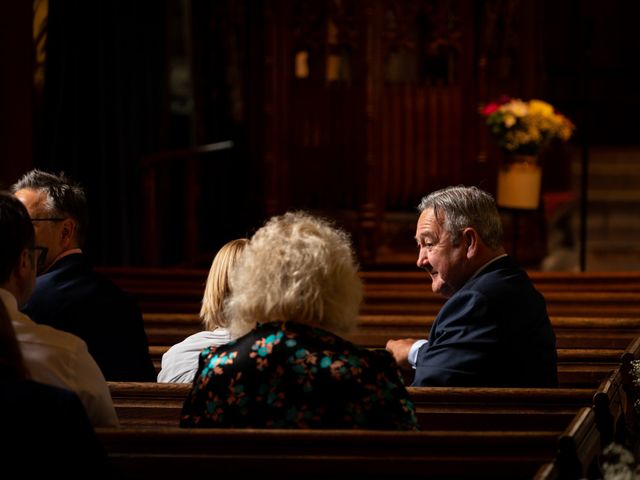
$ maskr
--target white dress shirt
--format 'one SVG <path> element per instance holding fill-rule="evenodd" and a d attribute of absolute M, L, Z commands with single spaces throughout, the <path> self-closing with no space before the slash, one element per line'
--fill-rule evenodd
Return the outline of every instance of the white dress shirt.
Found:
<path fill-rule="evenodd" d="M 93 427 L 115 427 L 119 424 L 108 386 L 102 373 L 95 361 L 88 351 L 86 344 L 83 340 L 69 333 L 36 323 L 18 310 L 17 301 L 11 292 L 0 288 L 0 299 L 4 305 L 12 322 L 25 364 L 31 375 L 32 380 L 73 391 L 78 395 L 84 406 Z"/>
<path fill-rule="evenodd" d="M 158 382 L 163 383 L 191 383 L 193 380 L 198 368 L 198 361 L 200 352 L 205 348 L 211 346 L 220 346 L 229 342 L 231 338 L 228 330 L 223 328 L 218 328 L 213 331 L 202 331 L 188 337 L 181 342 L 176 344 L 163 354 L 161 365 L 161 370 L 158 375 Z"/>

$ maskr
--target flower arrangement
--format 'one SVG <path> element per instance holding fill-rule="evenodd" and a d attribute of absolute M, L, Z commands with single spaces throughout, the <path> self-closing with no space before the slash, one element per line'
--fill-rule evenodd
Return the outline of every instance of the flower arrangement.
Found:
<path fill-rule="evenodd" d="M 631 368 L 630 372 L 632 379 L 633 384 L 636 388 L 640 388 L 640 360 L 632 360 L 631 363 Z M 635 411 L 640 418 L 640 399 L 636 399 L 634 403 L 634 407 Z"/>
<path fill-rule="evenodd" d="M 498 101 L 487 104 L 481 111 L 482 115 L 486 116 L 486 123 L 489 127 L 491 133 L 497 140 L 499 146 L 508 153 L 514 154 L 537 155 L 542 148 L 555 138 L 566 141 L 570 138 L 575 128 L 572 122 L 565 116 L 555 111 L 550 104 L 541 100 L 533 99 L 527 102 L 520 99 L 504 97 Z"/>
<path fill-rule="evenodd" d="M 639 472 L 633 454 L 623 445 L 616 443 L 611 443 L 602 451 L 601 466 L 602 480 L 635 480 L 639 478 Z"/>
<path fill-rule="evenodd" d="M 630 445 L 625 445 L 615 442 L 610 444 L 603 449 L 600 460 L 600 464 L 602 476 L 602 480 L 640 480 L 640 466 L 634 457 L 633 451 L 637 451 L 637 444 L 632 441 Z M 640 360 L 632 360 L 630 372 L 633 385 L 637 388 L 640 387 Z M 634 403 L 634 409 L 636 414 L 640 414 L 640 404 L 637 399 Z M 628 437 L 627 442 L 632 438 L 634 437 Z"/>

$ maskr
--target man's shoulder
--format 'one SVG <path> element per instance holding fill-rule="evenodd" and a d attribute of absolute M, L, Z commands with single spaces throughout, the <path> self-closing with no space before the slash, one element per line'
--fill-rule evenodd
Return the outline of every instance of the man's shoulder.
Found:
<path fill-rule="evenodd" d="M 102 297 L 125 304 L 134 303 L 130 296 L 108 278 L 95 270 L 85 254 L 74 254 L 63 258 L 59 261 L 60 265 L 54 264 L 54 268 L 38 277 L 36 288 L 40 290 L 56 288 L 62 291 L 64 295 L 72 297 Z"/>
<path fill-rule="evenodd" d="M 532 284 L 525 270 L 519 267 L 510 257 L 506 256 L 500 258 L 493 262 L 463 287 L 472 288 L 477 288 L 481 286 L 493 285 L 497 286 L 520 285 L 523 283 Z"/>
<path fill-rule="evenodd" d="M 88 352 L 87 346 L 84 340 L 75 335 L 46 325 L 39 324 L 35 323 L 23 324 L 19 325 L 16 329 L 16 336 L 23 349 L 34 348 L 48 349 L 60 353 L 67 352 L 75 354 Z"/>

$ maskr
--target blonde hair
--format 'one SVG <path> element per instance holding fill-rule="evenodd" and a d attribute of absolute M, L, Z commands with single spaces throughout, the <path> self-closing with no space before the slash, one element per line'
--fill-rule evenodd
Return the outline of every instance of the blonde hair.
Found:
<path fill-rule="evenodd" d="M 249 241 L 246 239 L 235 239 L 223 245 L 217 253 L 211 265 L 206 284 L 200 312 L 200 317 L 203 325 L 206 330 L 213 330 L 219 327 L 224 328 L 228 327 L 228 322 L 223 312 L 224 302 L 229 295 L 230 291 L 229 280 L 229 272 L 234 267 Z"/>
<path fill-rule="evenodd" d="M 271 219 L 254 234 L 236 268 L 230 274 L 231 294 L 225 305 L 225 314 L 230 322 L 231 335 L 235 337 L 245 334 L 259 323 L 289 320 L 316 326 L 339 333 L 347 332 L 355 326 L 362 297 L 362 284 L 357 272 L 357 267 L 349 236 L 326 221 L 304 212 L 291 212 Z"/>

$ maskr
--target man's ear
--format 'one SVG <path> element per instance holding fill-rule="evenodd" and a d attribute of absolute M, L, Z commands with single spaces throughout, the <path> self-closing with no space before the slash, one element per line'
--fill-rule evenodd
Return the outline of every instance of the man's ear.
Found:
<path fill-rule="evenodd" d="M 467 227 L 469 228 L 464 229 L 462 235 L 462 241 L 466 248 L 466 254 L 467 258 L 471 258 L 475 256 L 478 252 L 478 248 L 479 238 L 478 233 L 471 227 Z"/>
<path fill-rule="evenodd" d="M 25 278 L 30 275 L 32 270 L 34 266 L 35 259 L 32 254 L 32 251 L 27 248 L 24 248 L 21 253 L 15 268 L 14 272 L 17 278 L 21 279 Z"/>
<path fill-rule="evenodd" d="M 61 237 L 60 238 L 61 244 L 65 249 L 76 248 L 76 222 L 71 218 L 67 218 L 62 222 L 62 226 L 60 232 Z"/>

